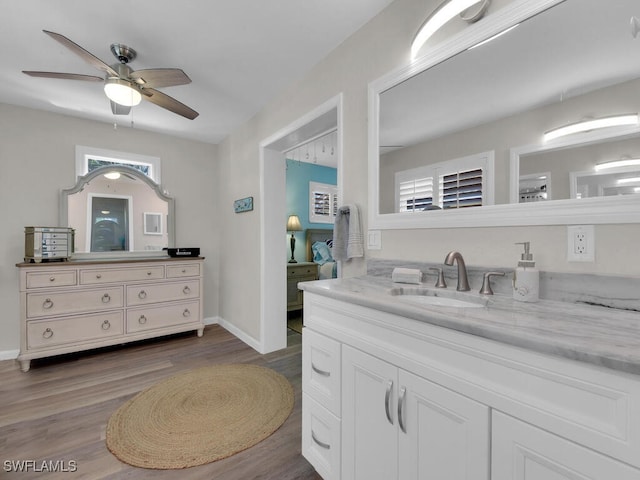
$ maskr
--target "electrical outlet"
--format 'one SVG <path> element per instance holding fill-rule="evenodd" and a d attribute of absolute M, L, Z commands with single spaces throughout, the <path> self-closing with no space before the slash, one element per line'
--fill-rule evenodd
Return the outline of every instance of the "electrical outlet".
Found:
<path fill-rule="evenodd" d="M 594 229 L 593 225 L 588 225 L 586 226 L 568 226 L 567 233 L 568 231 L 567 257 L 569 262 L 593 262 L 595 259 L 595 248 Z"/>

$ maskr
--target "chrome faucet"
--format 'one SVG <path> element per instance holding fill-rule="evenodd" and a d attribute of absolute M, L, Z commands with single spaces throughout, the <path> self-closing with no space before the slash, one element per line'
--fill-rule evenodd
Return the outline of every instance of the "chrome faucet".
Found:
<path fill-rule="evenodd" d="M 464 260 L 462 256 L 459 252 L 455 251 L 450 251 L 447 255 L 444 261 L 444 265 L 452 266 L 456 260 L 457 261 L 458 273 L 458 281 L 456 291 L 469 291 L 470 287 L 468 281 L 467 272 Z"/>

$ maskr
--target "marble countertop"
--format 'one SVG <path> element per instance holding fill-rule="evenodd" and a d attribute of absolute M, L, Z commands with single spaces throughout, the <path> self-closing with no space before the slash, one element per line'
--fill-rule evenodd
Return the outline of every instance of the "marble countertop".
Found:
<path fill-rule="evenodd" d="M 487 304 L 478 308 L 462 308 L 413 305 L 392 295 L 391 291 L 397 288 L 438 290 L 427 284 L 416 285 L 393 283 L 389 277 L 370 276 L 315 281 L 299 283 L 299 288 L 305 291 L 398 315 L 519 347 L 590 363 L 640 376 L 640 312 L 565 302 L 544 300 L 534 303 L 517 302 L 507 295 L 482 296 L 475 292 L 458 292 L 451 286 L 440 294 Z"/>

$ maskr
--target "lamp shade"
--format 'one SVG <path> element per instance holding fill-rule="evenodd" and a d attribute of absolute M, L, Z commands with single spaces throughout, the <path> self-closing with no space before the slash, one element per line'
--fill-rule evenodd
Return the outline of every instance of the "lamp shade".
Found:
<path fill-rule="evenodd" d="M 288 217 L 287 226 L 287 231 L 302 231 L 302 227 L 298 216 L 296 215 L 291 215 Z"/>
<path fill-rule="evenodd" d="M 118 78 L 108 78 L 105 83 L 104 90 L 107 97 L 114 102 L 120 105 L 127 106 L 137 106 L 141 101 L 141 96 L 140 92 L 130 86 L 129 82 Z"/>

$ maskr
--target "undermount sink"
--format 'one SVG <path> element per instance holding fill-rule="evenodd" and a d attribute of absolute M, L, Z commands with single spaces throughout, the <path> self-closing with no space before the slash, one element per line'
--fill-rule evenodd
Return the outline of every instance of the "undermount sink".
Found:
<path fill-rule="evenodd" d="M 415 287 L 400 287 L 391 289 L 390 294 L 399 300 L 417 305 L 428 306 L 458 308 L 480 308 L 485 307 L 488 303 L 486 299 L 461 292 Z"/>

